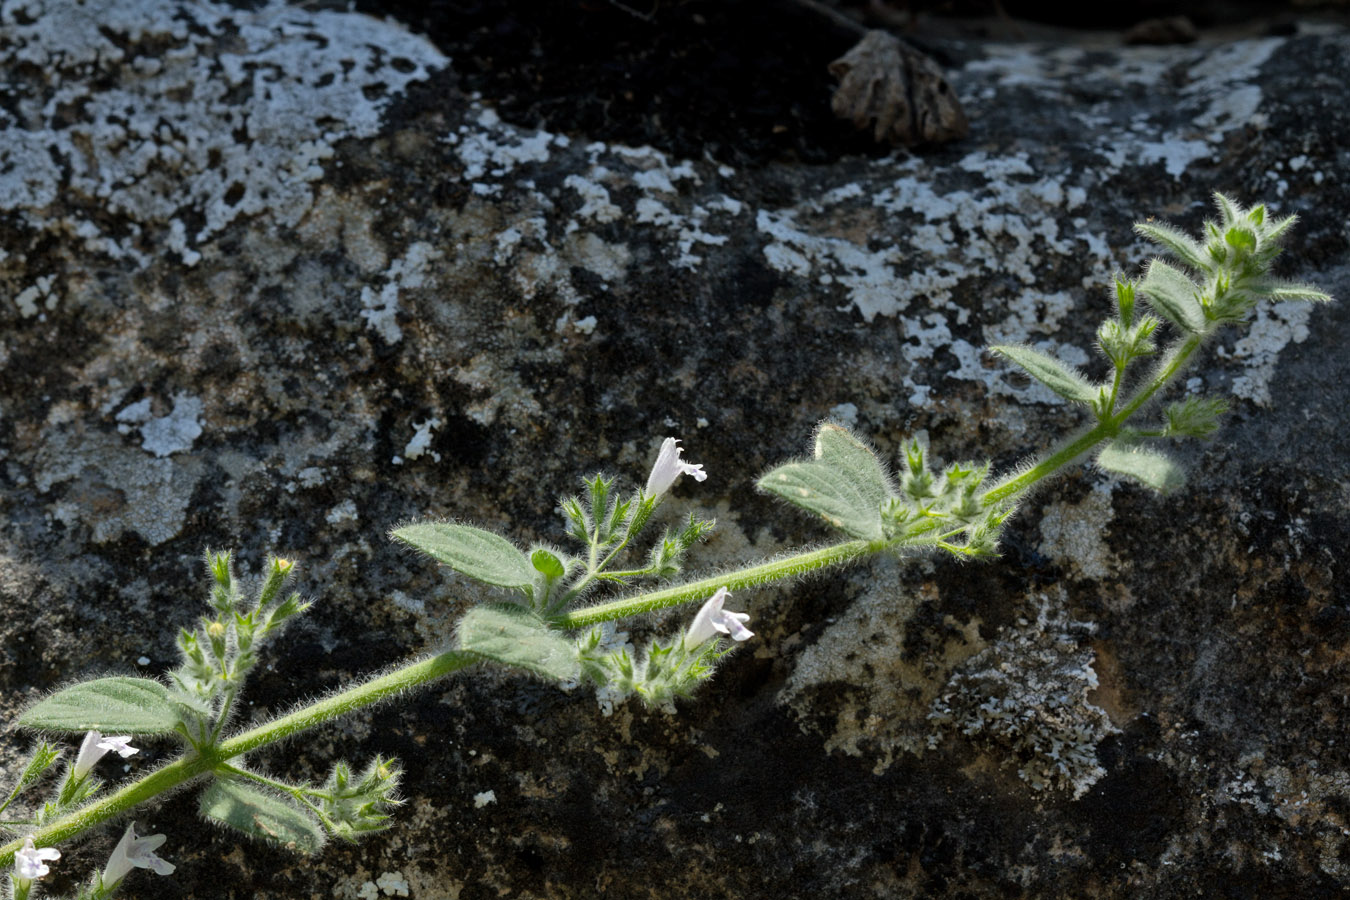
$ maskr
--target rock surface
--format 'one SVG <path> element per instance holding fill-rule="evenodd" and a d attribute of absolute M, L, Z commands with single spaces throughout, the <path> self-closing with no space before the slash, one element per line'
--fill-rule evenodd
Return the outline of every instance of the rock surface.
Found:
<path fill-rule="evenodd" d="M 553 500 L 598 467 L 637 483 L 668 433 L 712 476 L 678 488 L 664 515 L 697 508 L 720 520 L 690 574 L 829 539 L 816 523 L 753 492 L 754 475 L 803 449 L 816 422 L 831 417 L 864 433 L 888 459 L 917 433 L 945 460 L 990 456 L 1000 467 L 1041 449 L 1079 420 L 1052 396 L 1015 380 L 980 348 L 1018 340 L 1085 364 L 1113 270 L 1134 270 L 1149 253 L 1129 225 L 1151 215 L 1195 229 L 1214 189 L 1302 216 L 1283 272 L 1350 298 L 1350 122 L 1338 73 L 1350 71 L 1350 31 L 1334 26 L 1182 47 L 952 42 L 948 75 L 973 123 L 970 139 L 921 155 L 736 165 L 499 117 L 493 97 L 468 94 L 446 55 L 395 23 L 340 11 L 113 1 L 5 3 L 0 19 L 0 718 L 67 680 L 110 672 L 160 674 L 174 663 L 173 629 L 197 615 L 203 547 L 234 547 L 255 571 L 268 550 L 293 554 L 320 609 L 285 635 L 254 682 L 248 716 L 258 718 L 450 641 L 457 616 L 488 593 L 393 548 L 386 530 L 415 517 L 468 519 L 522 541 L 563 539 Z M 571 694 L 500 671 L 477 670 L 259 757 L 280 775 L 317 778 L 338 757 L 400 756 L 408 801 L 391 832 L 305 861 L 202 826 L 186 793 L 136 817 L 141 831 L 169 833 L 170 880 L 137 873 L 137 897 L 666 897 L 1341 896 L 1350 886 L 1350 573 L 1341 551 L 1350 541 L 1350 311 L 1341 304 L 1272 308 L 1193 369 L 1188 387 L 1235 395 L 1235 410 L 1214 442 L 1189 451 L 1190 485 L 1166 501 L 1080 466 L 1030 500 L 995 563 L 877 562 L 736 598 L 753 614 L 757 640 L 675 717 Z M 55 884 L 102 864 L 110 836 L 70 848 Z M 10 730 L 0 738 L 0 762 L 13 771 L 27 738 Z"/>

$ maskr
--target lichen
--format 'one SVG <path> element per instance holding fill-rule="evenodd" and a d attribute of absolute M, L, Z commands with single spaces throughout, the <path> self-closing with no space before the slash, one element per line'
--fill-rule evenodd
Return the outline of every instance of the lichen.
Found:
<path fill-rule="evenodd" d="M 1105 774 L 1095 751 L 1102 738 L 1118 731 L 1103 710 L 1091 703 L 1087 695 L 1098 686 L 1093 650 L 1083 642 L 1096 628 L 1090 623 L 1073 621 L 1061 610 L 1052 613 L 1049 599 L 1044 597 L 1036 621 L 1021 620 L 990 646 L 961 665 L 930 708 L 929 720 L 938 728 L 929 739 L 932 746 L 941 740 L 943 730 L 955 730 L 995 750 L 1003 763 L 1017 765 L 1017 774 L 1036 791 L 1054 788 L 1071 790 L 1076 800 Z"/>
<path fill-rule="evenodd" d="M 161 0 L 82 2 L 50 0 L 6 6 L 0 68 L 11 76 L 0 90 L 0 211 L 17 212 L 30 229 L 74 232 L 90 251 L 149 264 L 155 257 L 147 247 L 158 243 L 173 249 L 187 266 L 201 261 L 200 246 L 240 217 L 260 217 L 276 225 L 295 225 L 310 207 L 312 190 L 339 139 L 375 135 L 390 97 L 447 62 L 432 45 L 392 24 L 343 13 L 301 10 L 273 1 L 251 11 L 213 2 L 184 4 Z M 26 297 L 20 307 L 30 315 L 38 297 Z M 64 218 L 46 214 L 56 204 L 68 211 Z"/>

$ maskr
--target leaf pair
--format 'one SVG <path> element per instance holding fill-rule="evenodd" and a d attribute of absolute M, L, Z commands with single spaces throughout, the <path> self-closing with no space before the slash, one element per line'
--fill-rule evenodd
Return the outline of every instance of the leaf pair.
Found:
<path fill-rule="evenodd" d="M 1134 479 L 1165 494 L 1181 486 L 1185 480 L 1183 469 L 1163 453 L 1145 448 L 1127 441 L 1112 441 L 1098 453 L 1097 463 L 1102 469 Z M 1070 401 L 1093 405 L 1098 401 L 1100 389 L 1089 382 L 1077 370 L 1026 346 L 997 346 L 992 349 L 1020 366 L 1039 381 L 1059 395 Z"/>

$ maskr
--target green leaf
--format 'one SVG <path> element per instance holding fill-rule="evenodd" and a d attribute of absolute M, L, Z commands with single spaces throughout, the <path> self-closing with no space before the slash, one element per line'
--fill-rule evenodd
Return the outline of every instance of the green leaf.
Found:
<path fill-rule="evenodd" d="M 992 347 L 992 351 L 1006 357 L 1058 395 L 1073 402 L 1090 404 L 1097 398 L 1098 388 L 1090 383 L 1081 373 L 1051 357 L 1025 345 L 1003 345 Z"/>
<path fill-rule="evenodd" d="M 1118 442 L 1107 443 L 1097 457 L 1097 464 L 1105 470 L 1131 478 L 1165 494 L 1183 485 L 1185 481 L 1184 471 L 1167 456 L 1159 452 Z"/>
<path fill-rule="evenodd" d="M 1227 231 L 1225 235 L 1225 241 L 1235 249 L 1249 253 L 1255 251 L 1257 244 L 1257 239 L 1254 233 L 1248 229 L 1240 226 L 1235 226 Z"/>
<path fill-rule="evenodd" d="M 526 608 L 514 604 L 502 603 L 480 605 L 470 610 L 461 620 L 458 632 L 460 649 L 486 659 L 529 670 L 545 677 L 561 681 L 577 679 L 580 673 L 578 652 L 575 642 L 548 627 L 543 620 Z"/>
<path fill-rule="evenodd" d="M 1180 329 L 1193 333 L 1201 333 L 1205 327 L 1205 314 L 1196 296 L 1197 286 L 1184 274 L 1160 260 L 1154 259 L 1149 265 L 1140 289 L 1148 298 L 1151 304 L 1157 311 Z"/>
<path fill-rule="evenodd" d="M 1183 263 L 1196 271 L 1209 272 L 1213 270 L 1212 264 L 1205 258 L 1203 246 L 1183 232 L 1163 223 L 1136 223 L 1134 227 L 1138 234 L 1166 248 Z"/>
<path fill-rule="evenodd" d="M 326 841 L 326 834 L 315 818 L 290 800 L 231 780 L 217 779 L 203 792 L 199 807 L 201 815 L 256 838 L 307 854 L 316 853 Z"/>
<path fill-rule="evenodd" d="M 533 568 L 550 579 L 555 579 L 563 577 L 565 573 L 565 564 L 557 555 L 544 548 L 538 548 L 533 551 L 530 557 Z"/>
<path fill-rule="evenodd" d="M 821 516 L 831 525 L 855 537 L 867 540 L 880 540 L 884 535 L 880 510 L 883 502 L 896 495 L 880 462 L 872 451 L 846 429 L 838 425 L 823 424 L 815 436 L 813 460 L 785 464 L 764 475 L 757 484 L 760 488 Z"/>
<path fill-rule="evenodd" d="M 466 576 L 485 583 L 505 587 L 522 587 L 533 583 L 534 569 L 529 558 L 507 540 L 493 533 L 467 525 L 439 523 L 425 523 L 403 527 L 392 531 L 392 537 L 415 548 Z"/>
<path fill-rule="evenodd" d="M 1216 398 L 1189 397 L 1182 401 L 1169 404 L 1165 411 L 1167 436 L 1177 436 L 1203 438 L 1210 436 L 1219 426 L 1219 419 L 1229 408 L 1226 401 Z"/>
<path fill-rule="evenodd" d="M 16 794 L 40 778 L 45 771 L 53 764 L 60 755 L 60 751 L 44 741 L 35 749 L 32 757 L 22 773 L 15 789 Z"/>
<path fill-rule="evenodd" d="M 113 733 L 142 734 L 161 734 L 171 732 L 181 719 L 168 697 L 168 689 L 160 683 L 149 679 L 130 677 L 110 677 L 78 684 L 60 691 L 29 708 L 17 721 L 22 726 L 43 731 L 84 732 L 92 730 Z"/>
<path fill-rule="evenodd" d="M 1243 216 L 1241 207 L 1229 198 L 1216 191 L 1212 196 L 1213 200 L 1221 215 L 1224 229 L 1230 227 L 1239 221 Z"/>
<path fill-rule="evenodd" d="M 1253 290 L 1257 290 L 1267 295 L 1274 301 L 1295 301 L 1330 302 L 1332 298 L 1327 294 L 1310 285 L 1283 281 L 1270 280 L 1253 286 Z"/>
<path fill-rule="evenodd" d="M 39 779 L 46 771 L 61 755 L 60 751 L 43 741 L 35 749 L 31 758 L 25 767 L 18 781 L 6 800 L 0 804 L 0 813 L 7 809 L 20 793 Z"/>
<path fill-rule="evenodd" d="M 1273 220 L 1263 230 L 1263 242 L 1267 247 L 1278 243 L 1285 237 L 1287 232 L 1298 220 L 1297 215 L 1291 215 L 1281 219 Z"/>

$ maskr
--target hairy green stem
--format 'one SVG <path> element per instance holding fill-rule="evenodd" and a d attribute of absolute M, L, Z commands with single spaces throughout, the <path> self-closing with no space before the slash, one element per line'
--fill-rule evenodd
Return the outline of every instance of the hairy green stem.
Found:
<path fill-rule="evenodd" d="M 390 696 L 450 674 L 477 661 L 476 655 L 454 650 L 412 663 L 229 738 L 202 755 L 192 753 L 164 766 L 104 797 L 49 823 L 28 835 L 37 847 L 48 847 L 107 821 L 165 792 L 222 768 L 225 760 L 296 734 L 380 701 Z M 24 845 L 20 838 L 0 847 L 0 871 L 13 866 L 15 853 Z"/>
<path fill-rule="evenodd" d="M 405 666 L 260 725 L 225 740 L 214 750 L 220 759 L 227 759 L 288 737 L 382 700 L 392 695 L 439 678 L 464 668 L 478 660 L 476 655 L 456 650 L 452 650 Z"/>
<path fill-rule="evenodd" d="M 767 562 L 759 565 L 689 583 L 571 611 L 554 617 L 551 622 L 564 629 L 580 628 L 706 598 L 722 587 L 734 591 L 793 576 L 824 567 L 848 562 L 893 546 L 892 542 L 853 540 Z"/>
<path fill-rule="evenodd" d="M 1107 423 L 1099 422 L 1096 426 L 1072 439 L 1021 473 L 1006 478 L 984 495 L 983 500 L 987 506 L 1012 498 L 1026 491 L 1036 483 L 1063 467 L 1104 440 L 1114 435 L 1116 429 Z"/>
<path fill-rule="evenodd" d="M 1176 376 L 1211 332 L 1190 336 L 1174 344 L 1163 356 L 1146 384 L 1139 390 L 1113 415 L 1088 430 L 1072 438 L 1028 469 L 1005 478 L 982 497 L 987 505 L 1011 499 L 1031 488 L 1035 484 L 1101 443 L 1116 436 L 1121 426 Z"/>

